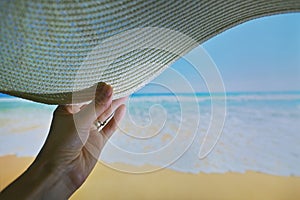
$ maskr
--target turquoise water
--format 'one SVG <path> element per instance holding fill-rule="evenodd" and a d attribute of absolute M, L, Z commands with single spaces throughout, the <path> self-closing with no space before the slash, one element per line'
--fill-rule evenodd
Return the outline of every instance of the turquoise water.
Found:
<path fill-rule="evenodd" d="M 166 94 L 133 94 L 128 103 L 127 113 L 119 128 L 103 151 L 100 160 L 106 163 L 122 162 L 128 164 L 141 165 L 147 164 L 160 167 L 166 167 L 179 171 L 195 173 L 203 172 L 207 173 L 242 172 L 249 170 L 265 173 L 286 176 L 291 175 L 300 176 L 300 92 L 291 92 L 245 93 L 227 93 L 225 123 L 216 146 L 205 158 L 199 160 L 199 151 L 205 137 L 206 132 L 211 125 L 212 117 L 220 117 L 218 113 L 213 116 L 211 96 L 207 94 L 178 94 L 174 95 Z M 55 107 L 7 97 L 0 96 L 0 155 L 15 154 L 22 156 L 36 156 L 46 137 L 50 124 L 53 111 Z M 217 99 L 223 96 L 220 94 L 213 94 L 213 98 Z"/>

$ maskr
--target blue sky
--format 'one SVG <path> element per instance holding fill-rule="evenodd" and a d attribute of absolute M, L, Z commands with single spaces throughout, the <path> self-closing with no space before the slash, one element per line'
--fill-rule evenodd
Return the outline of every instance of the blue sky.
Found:
<path fill-rule="evenodd" d="M 202 44 L 202 45 L 218 68 L 223 79 L 226 91 L 300 91 L 300 13 L 291 13 L 289 14 L 275 15 L 252 20 L 230 29 L 216 36 Z M 182 59 L 174 63 L 172 67 L 176 69 L 181 73 L 189 77 L 192 85 L 199 85 L 199 78 L 191 78 L 195 75 L 193 71 L 189 70 L 188 63 Z M 168 75 L 164 72 L 160 78 L 169 78 L 175 85 L 174 77 Z M 202 86 L 195 89 L 198 92 L 206 91 Z M 140 92 L 150 92 L 146 88 Z"/>

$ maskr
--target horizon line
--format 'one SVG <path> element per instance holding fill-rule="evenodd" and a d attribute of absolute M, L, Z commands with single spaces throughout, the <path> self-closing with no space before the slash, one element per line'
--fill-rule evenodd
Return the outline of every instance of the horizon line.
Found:
<path fill-rule="evenodd" d="M 189 95 L 194 94 L 199 95 L 216 94 L 224 94 L 223 92 L 210 92 L 206 91 L 208 92 L 197 92 L 193 93 L 183 92 L 174 93 L 170 92 L 139 92 L 131 94 L 130 96 L 136 96 L 151 95 L 155 96 L 156 95 L 160 95 L 160 96 L 173 94 L 180 95 Z M 226 91 L 225 94 L 296 94 L 300 94 L 300 90 L 293 90 L 289 91 Z"/>
<path fill-rule="evenodd" d="M 238 94 L 250 94 L 248 95 L 255 94 L 300 94 L 300 90 L 291 90 L 289 91 L 225 91 L 225 93 L 221 92 L 207 92 L 209 91 L 197 92 L 193 93 L 187 92 L 179 92 L 175 93 L 169 92 L 136 92 L 131 94 L 130 96 L 148 96 L 146 95 L 155 96 L 174 95 L 184 95 L 182 96 L 194 94 L 197 95 L 201 95 L 216 94 L 214 95 L 223 94 L 227 94 L 231 95 Z M 0 98 L 17 98 L 24 99 L 20 97 L 17 97 L 3 93 L 0 93 Z"/>

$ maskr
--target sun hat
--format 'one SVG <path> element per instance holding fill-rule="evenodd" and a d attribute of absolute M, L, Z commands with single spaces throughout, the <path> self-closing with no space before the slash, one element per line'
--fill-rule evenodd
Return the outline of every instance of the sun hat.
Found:
<path fill-rule="evenodd" d="M 121 1 L 94 1 L 90 0 L 80 1 L 46 1 L 30 0 L 26 1 L 10 0 L 0 0 L 0 92 L 47 104 L 65 104 L 86 101 L 92 98 L 93 86 L 98 82 L 105 82 L 112 85 L 114 89 L 114 98 L 118 98 L 132 93 L 156 77 L 173 62 L 200 44 L 221 32 L 246 21 L 259 17 L 275 14 L 300 11 L 300 0 L 275 0 L 271 1 L 259 0 L 246 0 L 224 1 L 207 0 L 199 1 L 192 0 L 184 1 L 153 1 L 143 0 Z"/>

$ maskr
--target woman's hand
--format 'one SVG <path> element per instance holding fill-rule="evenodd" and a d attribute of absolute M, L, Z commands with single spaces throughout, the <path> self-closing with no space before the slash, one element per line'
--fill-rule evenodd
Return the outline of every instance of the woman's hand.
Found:
<path fill-rule="evenodd" d="M 1 192 L 0 197 L 14 198 L 18 199 L 23 198 L 54 199 L 64 199 L 69 197 L 78 189 L 88 176 L 94 167 L 103 148 L 105 143 L 117 128 L 117 125 L 122 118 L 125 112 L 125 107 L 124 103 L 127 98 L 123 98 L 112 101 L 112 87 L 101 82 L 97 87 L 96 96 L 95 100 L 87 105 L 81 106 L 77 105 L 63 106 L 59 106 L 54 113 L 52 123 L 49 134 L 43 147 L 33 164 L 29 167 L 25 173 L 3 191 Z M 98 131 L 95 122 L 98 121 L 104 122 L 114 112 L 113 118 L 104 126 L 102 130 Z"/>

